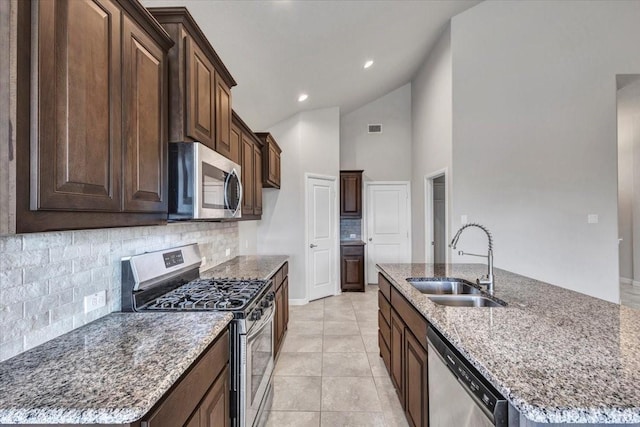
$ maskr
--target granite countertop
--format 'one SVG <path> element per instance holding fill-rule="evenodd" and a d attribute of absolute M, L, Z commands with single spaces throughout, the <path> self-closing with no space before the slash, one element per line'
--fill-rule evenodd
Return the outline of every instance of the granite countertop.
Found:
<path fill-rule="evenodd" d="M 202 271 L 200 275 L 203 278 L 233 278 L 256 279 L 266 279 L 273 275 L 288 259 L 288 256 L 278 255 L 253 255 L 249 256 L 238 256 L 230 260 L 205 271 Z"/>
<path fill-rule="evenodd" d="M 345 240 L 341 240 L 340 243 L 341 246 L 363 246 L 367 244 L 361 240 L 349 239 Z"/>
<path fill-rule="evenodd" d="M 1 363 L 0 368 L 0 424 L 122 424 L 138 420 L 148 412 L 225 328 L 232 319 L 232 314 L 216 312 L 184 313 L 113 313 Z"/>
<path fill-rule="evenodd" d="M 499 269 L 495 269 L 495 296 L 509 303 L 505 308 L 446 307 L 435 304 L 404 280 L 410 277 L 436 277 L 459 278 L 471 281 L 486 273 L 486 266 L 481 264 L 382 264 L 377 267 L 427 320 L 451 342 L 523 416 L 532 421 L 543 423 L 640 423 L 640 311 L 608 302 Z"/>

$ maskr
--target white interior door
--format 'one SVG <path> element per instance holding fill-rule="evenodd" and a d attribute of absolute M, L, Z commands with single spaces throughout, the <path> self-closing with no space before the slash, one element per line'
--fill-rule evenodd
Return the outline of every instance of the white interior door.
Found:
<path fill-rule="evenodd" d="M 324 178 L 308 176 L 306 183 L 307 211 L 307 278 L 309 301 L 336 294 L 337 289 L 337 221 L 336 198 L 336 177 Z"/>
<path fill-rule="evenodd" d="M 410 218 L 409 183 L 373 183 L 367 183 L 367 254 L 367 275 L 369 284 L 376 282 L 377 278 L 375 265 L 381 263 L 398 263 L 411 262 Z"/>

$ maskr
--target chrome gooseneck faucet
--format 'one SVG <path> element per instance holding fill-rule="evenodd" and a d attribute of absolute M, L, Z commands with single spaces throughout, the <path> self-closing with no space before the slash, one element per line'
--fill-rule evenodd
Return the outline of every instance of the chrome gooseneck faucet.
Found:
<path fill-rule="evenodd" d="M 466 255 L 487 258 L 488 266 L 488 272 L 486 276 L 477 279 L 477 284 L 487 286 L 488 293 L 492 295 L 494 294 L 494 289 L 493 258 L 493 245 L 492 236 L 489 230 L 483 225 L 476 223 L 469 223 L 462 226 L 456 233 L 449 246 L 455 250 L 462 231 L 470 227 L 474 227 L 479 228 L 485 232 L 488 238 L 488 255 L 483 255 L 463 252 L 462 250 L 458 251 L 458 255 Z"/>

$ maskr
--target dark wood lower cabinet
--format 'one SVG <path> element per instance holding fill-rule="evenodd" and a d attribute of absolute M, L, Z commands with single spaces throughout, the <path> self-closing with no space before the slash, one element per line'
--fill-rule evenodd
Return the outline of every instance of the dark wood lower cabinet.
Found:
<path fill-rule="evenodd" d="M 428 397 L 427 345 L 426 338 L 427 322 L 382 275 L 379 275 L 379 342 L 380 354 L 391 378 L 406 416 L 408 423 L 411 427 L 427 427 L 429 422 Z"/>
<path fill-rule="evenodd" d="M 275 292 L 275 298 L 274 302 L 276 311 L 274 317 L 274 356 L 277 357 L 284 338 L 285 333 L 288 327 L 289 311 L 288 271 L 288 263 L 285 263 L 271 278 L 273 281 Z"/>
<path fill-rule="evenodd" d="M 405 395 L 405 413 L 410 426 L 418 427 L 428 425 L 428 392 L 427 352 L 410 331 L 405 330 L 404 350 L 405 360 Z"/>
<path fill-rule="evenodd" d="M 229 390 L 229 373 L 228 368 L 222 372 L 205 397 L 198 410 L 199 420 L 199 427 L 230 427 L 230 411 Z"/>
<path fill-rule="evenodd" d="M 364 274 L 365 263 L 364 252 L 364 243 L 361 245 L 355 245 L 349 244 L 345 245 L 341 245 L 341 259 L 340 263 L 341 267 L 341 291 L 359 291 L 364 292 L 365 281 Z"/>

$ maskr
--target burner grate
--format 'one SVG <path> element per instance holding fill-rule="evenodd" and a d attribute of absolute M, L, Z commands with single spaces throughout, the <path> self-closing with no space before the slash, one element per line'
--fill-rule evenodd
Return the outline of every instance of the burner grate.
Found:
<path fill-rule="evenodd" d="M 169 292 L 149 303 L 144 309 L 157 310 L 231 310 L 238 311 L 244 309 L 251 301 L 269 282 L 262 280 L 213 279 L 197 279 Z"/>

